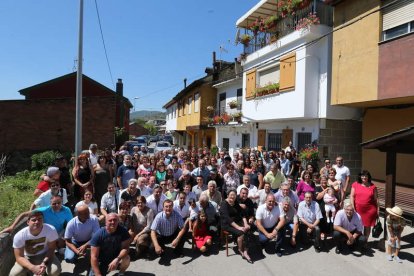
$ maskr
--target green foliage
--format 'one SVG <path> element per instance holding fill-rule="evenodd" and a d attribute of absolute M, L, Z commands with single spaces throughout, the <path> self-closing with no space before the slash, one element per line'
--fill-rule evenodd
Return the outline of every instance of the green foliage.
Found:
<path fill-rule="evenodd" d="M 39 176 L 45 171 L 27 171 L 27 170 L 16 174 L 16 176 L 6 176 L 4 180 L 0 182 L 0 230 L 10 225 L 19 214 L 25 211 L 29 210 L 30 206 L 33 202 L 35 198 L 33 195 L 33 191 L 34 191 L 39 181 Z"/>
<path fill-rule="evenodd" d="M 50 166 L 52 166 L 55 162 L 56 156 L 60 155 L 60 153 L 55 151 L 45 151 L 31 156 L 32 164 L 32 169 L 39 170 L 45 169 Z"/>
<path fill-rule="evenodd" d="M 211 156 L 216 156 L 216 155 L 218 151 L 218 147 L 215 145 L 211 145 L 211 150 L 210 148 Z"/>
<path fill-rule="evenodd" d="M 140 118 L 135 118 L 134 121 L 136 123 L 139 125 L 144 126 L 146 122 L 144 119 Z"/>
<path fill-rule="evenodd" d="M 124 144 L 125 141 L 127 141 L 128 137 L 126 130 L 122 127 L 123 128 L 115 127 L 114 130 L 115 138 L 115 142 L 118 147 L 123 144 Z"/>
<path fill-rule="evenodd" d="M 156 127 L 154 127 L 156 126 L 150 123 L 145 123 L 144 126 L 144 128 L 148 130 L 149 131 L 149 135 L 157 135 L 158 131 Z"/>

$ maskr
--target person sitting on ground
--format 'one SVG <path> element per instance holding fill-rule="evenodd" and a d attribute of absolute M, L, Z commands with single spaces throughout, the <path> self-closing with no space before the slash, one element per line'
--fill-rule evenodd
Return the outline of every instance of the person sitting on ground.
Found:
<path fill-rule="evenodd" d="M 208 247 L 212 245 L 212 238 L 210 234 L 209 236 L 209 229 L 207 219 L 207 217 L 204 211 L 205 210 L 201 210 L 195 223 L 193 229 L 193 237 L 196 245 L 200 252 L 205 253 L 208 249 Z"/>
<path fill-rule="evenodd" d="M 89 244 L 91 238 L 93 234 L 99 230 L 99 222 L 96 216 L 90 216 L 90 212 L 87 205 L 82 205 L 77 208 L 77 216 L 70 220 L 66 228 L 64 238 L 66 242 L 66 247 L 65 251 L 64 258 L 67 263 L 75 263 L 75 262 L 79 256 L 85 256 L 90 245 Z"/>
<path fill-rule="evenodd" d="M 356 213 L 351 203 L 350 202 L 346 202 L 343 209 L 337 212 L 334 222 L 334 227 L 333 238 L 335 242 L 336 246 L 335 253 L 338 254 L 341 252 L 343 245 L 344 241 L 346 241 L 346 245 L 352 248 L 356 245 L 360 247 L 362 252 L 364 251 L 366 246 L 367 240 L 363 234 L 364 228 L 360 214 Z"/>
<path fill-rule="evenodd" d="M 155 253 L 158 255 L 162 255 L 165 250 L 165 244 L 171 243 L 171 244 L 174 249 L 174 253 L 180 256 L 182 255 L 182 250 L 185 241 L 183 237 L 186 232 L 182 218 L 177 212 L 173 210 L 173 202 L 167 199 L 163 203 L 163 211 L 157 214 L 151 226 L 151 239 L 154 246 Z"/>
<path fill-rule="evenodd" d="M 127 230 L 119 225 L 119 219 L 117 213 L 109 213 L 105 219 L 105 227 L 100 228 L 92 237 L 90 242 L 91 248 L 91 265 L 92 267 L 90 276 L 99 275 L 107 275 L 107 273 L 119 269 L 118 276 L 123 276 L 130 263 L 130 258 L 128 254 L 130 240 L 130 236 Z"/>
<path fill-rule="evenodd" d="M 50 205 L 45 207 L 38 208 L 34 210 L 42 213 L 44 222 L 53 226 L 59 235 L 59 239 L 57 239 L 57 244 L 58 248 L 65 248 L 65 242 L 63 238 L 65 228 L 67 224 L 73 217 L 71 212 L 69 208 L 62 205 L 62 197 L 58 195 L 55 195 L 51 197 Z M 2 232 L 7 232 L 11 233 L 16 227 L 20 221 L 29 216 L 30 216 L 33 211 L 29 211 L 20 214 L 15 220 L 11 226 L 3 230 Z"/>
<path fill-rule="evenodd" d="M 43 177 L 43 180 L 39 182 L 34 192 L 34 196 L 39 196 L 44 192 L 45 192 L 50 189 L 51 184 L 56 182 L 59 183 L 60 177 L 60 171 L 58 167 L 52 166 L 47 169 L 46 176 L 48 177 Z"/>
<path fill-rule="evenodd" d="M 129 201 L 131 206 L 135 206 L 136 204 L 136 198 L 141 194 L 139 189 L 137 189 L 137 179 L 136 179 L 133 178 L 128 181 L 128 186 L 125 190 L 121 191 L 120 198 L 120 203 L 124 202 Z"/>
<path fill-rule="evenodd" d="M 50 183 L 50 189 L 44 192 L 35 200 L 31 206 L 30 210 L 41 207 L 49 206 L 51 197 L 55 195 L 58 195 L 62 197 L 62 201 L 64 205 L 67 204 L 68 200 L 67 197 L 67 193 L 65 189 L 60 187 L 60 186 L 59 182 L 55 181 L 57 182 Z"/>
<path fill-rule="evenodd" d="M 281 214 L 281 216 L 284 216 L 285 222 L 284 229 L 284 233 L 289 232 L 291 238 L 290 241 L 290 245 L 293 247 L 297 246 L 296 245 L 296 238 L 299 228 L 299 222 L 298 217 L 296 213 L 296 209 L 292 206 L 291 198 L 287 196 L 282 199 L 283 200 L 279 203 L 279 207 Z"/>
<path fill-rule="evenodd" d="M 247 221 L 245 217 L 242 216 L 243 211 L 239 204 L 237 203 L 236 199 L 236 195 L 237 195 L 235 190 L 227 191 L 227 197 L 222 203 L 220 207 L 220 211 L 221 225 L 222 230 L 229 232 L 237 238 L 237 243 L 239 252 L 244 260 L 245 258 L 249 263 L 253 263 L 248 253 L 245 243 L 245 234 L 250 230 L 250 226 Z"/>
<path fill-rule="evenodd" d="M 387 260 L 392 261 L 393 259 L 399 263 L 402 263 L 402 260 L 398 257 L 400 251 L 401 245 L 401 235 L 405 226 L 405 221 L 402 216 L 403 212 L 401 208 L 397 206 L 392 207 L 394 208 L 386 208 L 386 210 L 389 214 L 386 219 L 386 224 L 389 235 L 389 238 L 387 242 L 387 246 L 386 250 L 387 254 Z M 392 251 L 393 247 L 395 251 L 392 256 Z"/>
<path fill-rule="evenodd" d="M 321 249 L 320 248 L 320 231 L 319 224 L 320 220 L 323 216 L 318 203 L 312 200 L 313 196 L 313 192 L 306 192 L 304 196 L 304 200 L 299 203 L 298 210 L 297 214 L 300 221 L 299 227 L 299 231 L 302 239 L 306 244 L 312 235 L 314 239 L 314 244 L 315 252 L 319 253 Z"/>
<path fill-rule="evenodd" d="M 137 206 L 133 207 L 131 211 L 132 221 L 132 230 L 134 234 L 134 238 L 133 242 L 135 243 L 136 247 L 136 251 L 138 256 L 143 253 L 147 251 L 151 243 L 150 234 L 150 227 L 152 223 L 154 218 L 154 214 L 153 210 L 146 206 L 146 198 L 143 196 L 137 196 Z"/>
<path fill-rule="evenodd" d="M 98 219 L 103 222 L 107 214 L 112 213 L 117 213 L 118 211 L 118 207 L 120 200 L 120 191 L 115 188 L 115 184 L 111 182 L 109 182 L 107 188 L 108 192 L 103 195 L 101 201 L 101 207 L 100 209 L 102 216 Z"/>
<path fill-rule="evenodd" d="M 210 180 L 208 183 L 208 189 L 202 192 L 200 196 L 201 198 L 201 195 L 206 195 L 209 200 L 209 201 L 213 201 L 219 205 L 221 204 L 222 198 L 221 194 L 217 191 L 217 185 L 215 181 L 214 180 Z"/>
<path fill-rule="evenodd" d="M 275 251 L 278 256 L 282 256 L 281 246 L 285 235 L 284 227 L 285 223 L 285 219 L 283 215 L 281 215 L 280 211 L 273 194 L 269 194 L 266 199 L 266 203 L 259 206 L 256 212 L 256 222 L 257 228 L 259 232 L 259 241 L 263 247 L 271 240 L 276 240 Z"/>
<path fill-rule="evenodd" d="M 89 209 L 89 213 L 94 216 L 98 216 L 99 215 L 98 211 L 98 207 L 97 204 L 93 198 L 93 195 L 91 191 L 87 190 L 86 190 L 84 194 L 84 200 L 83 200 L 79 202 L 75 205 L 75 213 L 77 213 L 80 206 L 86 205 Z"/>
<path fill-rule="evenodd" d="M 13 238 L 13 242 L 14 254 L 16 261 L 9 275 L 13 276 L 22 275 L 27 275 L 28 271 L 36 275 L 44 275 L 45 273 L 50 276 L 56 276 L 60 274 L 61 270 L 61 266 L 60 262 L 54 253 L 56 246 L 56 242 L 58 239 L 58 235 L 54 227 L 43 222 L 43 213 L 35 210 L 29 213 L 27 223 L 28 226 L 19 231 Z"/>

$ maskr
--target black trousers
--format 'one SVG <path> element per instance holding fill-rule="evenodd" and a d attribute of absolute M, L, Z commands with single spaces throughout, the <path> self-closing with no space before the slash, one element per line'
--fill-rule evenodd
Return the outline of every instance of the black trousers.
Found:
<path fill-rule="evenodd" d="M 300 223 L 299 226 L 299 232 L 302 242 L 306 242 L 305 243 L 309 242 L 309 238 L 313 238 L 314 240 L 314 247 L 316 248 L 320 247 L 320 232 L 321 234 L 320 227 L 318 226 L 316 226 L 310 234 L 307 233 L 307 229 L 308 229 L 307 225 Z"/>
<path fill-rule="evenodd" d="M 168 244 L 172 243 L 173 240 L 178 236 L 179 230 L 178 228 L 172 235 L 168 236 L 157 235 L 157 240 L 160 246 L 164 249 L 165 249 L 165 245 Z M 182 251 L 185 241 L 184 237 L 181 237 L 181 238 L 174 250 L 175 253 L 182 253 Z"/>
<path fill-rule="evenodd" d="M 345 234 L 338 231 L 334 231 L 333 234 L 333 238 L 338 249 L 342 247 L 342 245 L 346 245 L 346 240 L 347 242 L 348 238 Z M 361 248 L 362 248 L 366 245 L 367 241 L 366 237 L 364 235 L 360 235 L 357 239 L 352 246 L 357 246 Z M 357 231 L 353 231 L 351 233 L 353 234 Z"/>

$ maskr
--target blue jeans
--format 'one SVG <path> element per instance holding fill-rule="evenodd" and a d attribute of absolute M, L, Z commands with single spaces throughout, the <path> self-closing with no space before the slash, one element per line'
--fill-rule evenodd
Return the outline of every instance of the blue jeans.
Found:
<path fill-rule="evenodd" d="M 73 252 L 70 248 L 66 246 L 64 256 L 65 261 L 68 263 L 73 263 L 77 260 L 78 256 L 75 252 Z M 79 243 L 75 241 L 72 241 L 72 244 L 76 247 L 78 248 L 79 247 L 86 243 L 86 242 Z"/>
<path fill-rule="evenodd" d="M 280 248 L 282 244 L 283 240 L 285 236 L 285 232 L 286 232 L 284 228 L 283 228 L 279 230 L 277 234 L 276 244 L 276 248 Z M 263 246 L 267 244 L 269 241 L 269 240 L 261 231 L 257 231 L 259 232 L 259 241 Z M 272 228 L 265 228 L 265 230 L 269 233 L 271 233 L 274 229 L 274 227 L 270 227 Z"/>

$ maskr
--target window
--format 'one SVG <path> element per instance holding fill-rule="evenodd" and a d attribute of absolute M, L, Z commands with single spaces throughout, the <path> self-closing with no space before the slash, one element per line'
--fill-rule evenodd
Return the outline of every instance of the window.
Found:
<path fill-rule="evenodd" d="M 228 151 L 229 147 L 229 138 L 223 138 L 223 148 L 227 149 Z"/>
<path fill-rule="evenodd" d="M 193 101 L 192 96 L 188 98 L 188 114 L 191 114 L 192 110 L 192 99 Z"/>
<path fill-rule="evenodd" d="M 246 133 L 248 134 L 242 134 L 242 148 L 250 147 L 250 133 Z"/>
<path fill-rule="evenodd" d="M 278 83 L 279 83 L 280 79 L 280 71 L 279 66 L 273 66 L 273 67 L 263 70 L 259 71 L 258 76 L 258 85 L 261 87 L 263 87 L 269 84 Z"/>
<path fill-rule="evenodd" d="M 307 145 L 308 145 L 312 143 L 312 134 L 310 133 L 297 133 L 297 148 L 298 152 L 302 149 Z"/>
<path fill-rule="evenodd" d="M 173 117 L 176 118 L 177 112 L 176 107 L 173 107 Z"/>
<path fill-rule="evenodd" d="M 400 0 L 398 1 L 388 0 L 383 3 L 382 20 L 383 40 L 391 39 L 410 32 L 414 32 L 414 0 Z"/>
<path fill-rule="evenodd" d="M 219 94 L 219 103 L 218 110 L 220 115 L 226 111 L 226 92 Z"/>
<path fill-rule="evenodd" d="M 197 112 L 195 113 L 199 112 L 199 93 L 196 93 L 194 97 L 194 112 Z"/>
<path fill-rule="evenodd" d="M 242 88 L 238 89 L 237 90 L 237 110 L 240 111 L 242 110 L 242 90 L 243 92 Z"/>
<path fill-rule="evenodd" d="M 281 149 L 282 145 L 282 134 L 280 133 L 268 133 L 268 147 L 267 145 L 268 150 L 274 150 L 278 151 Z"/>

